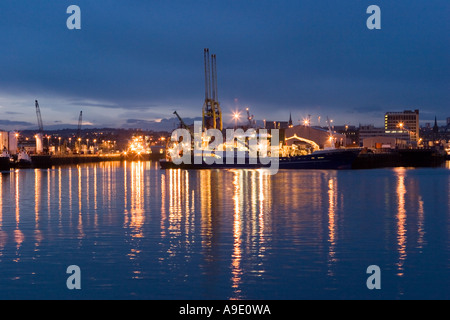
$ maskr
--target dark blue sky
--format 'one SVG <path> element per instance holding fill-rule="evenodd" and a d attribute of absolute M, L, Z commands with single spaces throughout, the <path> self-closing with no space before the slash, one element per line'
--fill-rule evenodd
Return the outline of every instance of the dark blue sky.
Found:
<path fill-rule="evenodd" d="M 204 97 L 203 48 L 207 47 L 218 56 L 219 94 L 226 122 L 231 122 L 231 113 L 239 105 L 242 109 L 248 106 L 257 119 L 287 120 L 291 111 L 295 122 L 311 114 L 315 123 L 318 116 L 334 118 L 337 123 L 382 125 L 384 112 L 408 109 L 421 109 L 423 121 L 431 121 L 435 115 L 442 120 L 450 116 L 450 42 L 450 2 L 446 0 L 370 0 L 333 1 L 315 0 L 236 0 L 208 1 L 168 0 L 94 1 L 90 0 L 48 1 L 1 0 L 0 8 L 0 127 L 22 129 L 29 123 L 35 126 L 34 100 L 39 99 L 45 126 L 77 123 L 79 111 L 83 110 L 85 121 L 96 126 L 126 126 L 127 119 L 154 120 L 172 117 L 174 109 L 186 117 L 200 116 Z M 73 4 L 80 6 L 82 13 L 82 30 L 71 31 L 66 28 L 67 7 Z M 367 7 L 373 4 L 380 6 L 382 13 L 382 29 L 371 31 L 366 28 Z"/>

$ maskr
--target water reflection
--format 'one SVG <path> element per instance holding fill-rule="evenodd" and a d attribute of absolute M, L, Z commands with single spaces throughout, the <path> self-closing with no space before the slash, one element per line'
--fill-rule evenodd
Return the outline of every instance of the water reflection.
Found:
<path fill-rule="evenodd" d="M 338 183 L 336 178 L 329 178 L 328 185 L 328 240 L 329 244 L 328 253 L 328 275 L 333 276 L 334 274 L 331 267 L 336 261 L 336 254 L 335 249 L 337 241 L 337 235 L 336 212 L 338 195 L 337 193 L 338 187 Z"/>
<path fill-rule="evenodd" d="M 35 177 L 35 192 L 34 196 L 35 202 L 35 231 L 34 229 L 35 236 L 34 234 L 35 240 L 35 251 L 38 251 L 38 247 L 43 238 L 42 232 L 41 232 L 39 223 L 40 223 L 41 202 L 42 196 L 42 171 L 37 169 L 34 171 Z M 50 201 L 50 194 L 48 194 L 48 201 Z M 48 202 L 47 205 L 50 209 L 49 203 Z M 49 184 L 48 180 L 46 184 Z"/>
<path fill-rule="evenodd" d="M 7 234 L 3 229 L 3 197 L 5 193 L 3 187 L 4 174 L 0 174 L 0 195 L 1 193 L 0 202 L 0 258 L 1 258 L 3 254 L 3 250 L 6 244 L 7 238 Z"/>
<path fill-rule="evenodd" d="M 348 242 L 362 239 L 372 252 L 382 247 L 387 251 L 384 256 L 400 277 L 406 277 L 414 252 L 426 252 L 431 237 L 429 212 L 435 195 L 427 190 L 429 180 L 423 180 L 426 175 L 405 169 L 385 170 L 380 177 L 370 172 L 283 171 L 275 176 L 267 176 L 263 170 L 206 170 L 198 171 L 168 170 L 162 171 L 144 162 L 130 162 L 121 164 L 106 163 L 48 170 L 23 170 L 0 176 L 0 259 L 22 264 L 42 258 L 42 251 L 61 259 L 63 253 L 53 239 L 59 239 L 74 252 L 82 252 L 88 265 L 91 257 L 100 260 L 104 257 L 96 245 L 101 244 L 109 263 L 116 263 L 126 270 L 128 278 L 144 280 L 167 277 L 163 280 L 181 286 L 193 284 L 207 296 L 226 288 L 226 298 L 243 299 L 250 297 L 249 290 L 283 276 L 284 271 L 297 278 L 296 268 L 334 280 L 342 275 L 336 270 L 344 270 L 348 261 L 357 262 L 361 257 L 353 251 L 358 244 Z M 369 191 L 365 195 L 355 191 L 354 181 L 364 175 L 368 176 L 359 185 Z M 448 194 L 450 179 L 436 175 L 440 182 L 439 189 Z M 355 201 L 365 201 L 361 207 L 371 213 L 365 215 L 355 211 Z M 372 184 L 382 191 L 373 193 Z M 372 230 L 366 234 L 360 230 Z"/>
<path fill-rule="evenodd" d="M 397 176 L 397 190 L 396 188 L 398 208 L 397 215 L 397 242 L 398 252 L 399 256 L 397 265 L 398 269 L 398 276 L 404 276 L 404 264 L 407 256 L 406 249 L 407 237 L 406 220 L 407 216 L 406 205 L 406 199 L 405 201 L 406 191 L 405 181 L 406 173 L 406 169 L 402 168 L 394 170 Z"/>
<path fill-rule="evenodd" d="M 20 260 L 20 249 L 25 239 L 25 237 L 19 226 L 20 222 L 20 188 L 19 171 L 16 171 L 14 175 L 15 179 L 15 205 L 16 209 L 15 213 L 16 223 L 16 228 L 14 231 L 14 238 L 16 245 L 16 253 L 15 257 L 14 262 L 19 262 Z"/>
<path fill-rule="evenodd" d="M 142 228 L 145 222 L 144 201 L 144 170 L 143 163 L 139 162 L 131 162 L 131 182 L 130 180 L 131 187 L 131 193 L 130 195 L 131 199 L 130 203 L 131 207 L 131 212 L 130 210 L 131 217 L 128 226 L 133 230 L 132 237 L 135 238 L 143 238 L 143 233 Z"/>
<path fill-rule="evenodd" d="M 242 221 L 241 214 L 241 206 L 243 202 L 243 193 L 241 190 L 242 186 L 243 174 L 243 170 L 236 170 L 232 171 L 234 176 L 233 181 L 234 194 L 233 195 L 234 206 L 233 231 L 234 242 L 233 246 L 232 263 L 231 267 L 232 277 L 232 287 L 234 290 L 234 294 L 233 298 L 239 299 L 241 295 L 241 291 L 239 287 L 241 282 L 242 271 L 241 267 L 242 251 L 241 253 L 242 238 L 241 240 L 242 232 L 241 225 Z"/>

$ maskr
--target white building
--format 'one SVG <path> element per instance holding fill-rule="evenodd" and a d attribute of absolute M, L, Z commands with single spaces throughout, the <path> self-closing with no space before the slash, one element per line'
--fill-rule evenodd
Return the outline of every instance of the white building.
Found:
<path fill-rule="evenodd" d="M 10 153 L 11 154 L 16 154 L 18 150 L 18 135 L 16 132 L 12 132 L 0 131 L 0 151 L 4 149 L 5 147 Z"/>

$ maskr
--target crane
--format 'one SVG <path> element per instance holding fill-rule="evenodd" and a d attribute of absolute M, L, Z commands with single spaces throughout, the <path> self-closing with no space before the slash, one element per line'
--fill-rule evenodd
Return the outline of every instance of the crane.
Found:
<path fill-rule="evenodd" d="M 42 118 L 40 108 L 38 101 L 39 100 L 35 100 L 36 113 L 37 117 L 38 127 L 39 132 L 36 136 L 36 152 L 40 154 L 40 153 L 44 153 L 44 154 L 48 153 L 49 145 L 49 140 L 46 148 L 44 145 L 44 130 Z"/>
<path fill-rule="evenodd" d="M 44 131 L 42 118 L 40 108 L 38 101 L 39 100 L 35 100 L 35 104 L 37 117 L 39 133 L 43 135 L 43 133 Z"/>
<path fill-rule="evenodd" d="M 189 127 L 179 115 L 176 110 L 175 112 L 174 110 L 174 114 L 176 115 L 180 122 L 181 127 L 189 131 L 189 132 L 191 136 L 192 140 L 194 140 L 194 135 Z"/>
<path fill-rule="evenodd" d="M 82 119 L 82 112 L 81 110 L 79 117 L 77 130 L 76 143 L 75 142 L 76 151 L 77 153 L 81 153 L 81 137 Z"/>
<path fill-rule="evenodd" d="M 81 134 L 82 122 L 82 111 L 80 111 L 79 120 L 78 122 L 77 137 L 79 139 L 81 138 Z"/>
<path fill-rule="evenodd" d="M 203 127 L 206 129 L 216 129 L 223 130 L 222 115 L 220 104 L 218 101 L 217 71 L 216 56 L 215 54 L 210 56 L 209 49 L 204 49 L 204 56 L 205 78 L 205 101 L 203 107 Z"/>

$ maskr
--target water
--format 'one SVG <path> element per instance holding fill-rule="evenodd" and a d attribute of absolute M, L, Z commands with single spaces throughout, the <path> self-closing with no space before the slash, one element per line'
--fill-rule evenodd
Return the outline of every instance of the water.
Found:
<path fill-rule="evenodd" d="M 160 171 L 156 163 L 124 163 L 113 162 L 42 170 L 23 170 L 0 175 L 0 299 L 341 299 L 450 299 L 450 164 L 438 169 L 392 169 L 349 171 L 280 171 L 275 177 L 267 176 L 257 170 Z M 82 290 L 68 290 L 66 268 L 77 264 L 81 269 Z M 367 269 L 369 265 L 378 265 L 381 270 L 381 290 L 367 290 Z"/>

